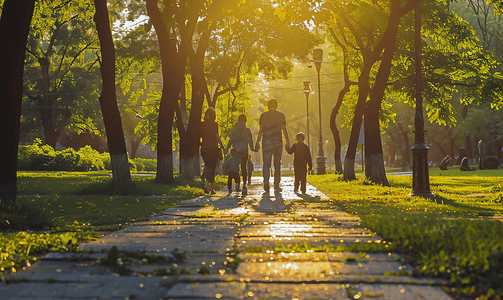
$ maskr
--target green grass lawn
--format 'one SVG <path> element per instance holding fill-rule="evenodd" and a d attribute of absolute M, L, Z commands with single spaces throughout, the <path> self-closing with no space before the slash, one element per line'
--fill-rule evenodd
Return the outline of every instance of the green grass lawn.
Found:
<path fill-rule="evenodd" d="M 442 277 L 450 281 L 451 285 L 444 288 L 454 295 L 460 296 L 464 299 L 474 299 L 478 296 L 489 299 L 499 299 L 496 295 L 503 295 L 502 287 L 503 277 L 503 224 L 500 220 L 491 220 L 489 216 L 494 217 L 503 216 L 503 170 L 479 170 L 472 172 L 462 172 L 457 169 L 442 171 L 435 167 L 429 171 L 431 192 L 437 196 L 432 199 L 410 196 L 412 189 L 412 176 L 387 175 L 390 186 L 373 185 L 362 175 L 357 175 L 357 181 L 344 182 L 341 175 L 308 176 L 308 181 L 330 197 L 327 202 L 309 198 L 307 201 L 319 202 L 320 206 L 336 210 L 342 210 L 358 216 L 362 219 L 361 225 L 377 233 L 414 266 L 416 276 L 429 276 Z"/>
<path fill-rule="evenodd" d="M 162 212 L 183 200 L 203 195 L 203 183 L 198 179 L 192 182 L 185 182 L 175 176 L 175 183 L 167 185 L 154 183 L 154 176 L 133 176 L 132 179 L 137 189 L 130 195 L 113 195 L 112 180 L 108 172 L 18 172 L 18 193 L 17 204 L 25 204 L 36 207 L 58 226 L 72 225 L 75 221 L 83 226 L 93 228 L 97 226 L 112 224 L 124 224 L 136 220 L 145 218 L 153 214 Z M 217 176 L 217 187 L 223 185 L 225 178 Z"/>

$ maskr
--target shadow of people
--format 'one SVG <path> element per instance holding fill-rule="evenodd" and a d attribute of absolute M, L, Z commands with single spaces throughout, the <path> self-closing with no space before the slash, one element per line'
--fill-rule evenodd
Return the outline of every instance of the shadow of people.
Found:
<path fill-rule="evenodd" d="M 254 210 L 258 212 L 267 213 L 282 213 L 289 212 L 292 208 L 293 200 L 288 204 L 286 204 L 281 192 L 276 192 L 272 195 L 268 192 L 264 192 L 261 197 L 258 204 L 253 206 Z"/>

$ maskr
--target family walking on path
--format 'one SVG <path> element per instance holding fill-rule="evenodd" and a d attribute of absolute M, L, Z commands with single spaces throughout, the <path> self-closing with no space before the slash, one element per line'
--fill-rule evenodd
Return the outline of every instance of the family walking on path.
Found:
<path fill-rule="evenodd" d="M 220 146 L 226 155 L 231 148 L 231 157 L 224 167 L 228 174 L 228 187 L 230 192 L 232 188 L 232 179 L 236 184 L 236 191 L 240 190 L 239 170 L 235 170 L 239 159 L 243 181 L 242 195 L 247 195 L 247 186 L 250 182 L 251 171 L 248 167 L 251 161 L 248 150 L 258 152 L 260 148 L 260 141 L 262 140 L 264 191 L 269 193 L 270 187 L 270 173 L 271 161 L 274 166 L 274 188 L 276 192 L 280 192 L 281 170 L 281 161 L 284 136 L 286 143 L 286 151 L 290 154 L 294 154 L 295 192 L 300 188 L 305 195 L 306 185 L 307 165 L 312 170 L 312 161 L 309 148 L 304 142 L 305 136 L 302 132 L 296 135 L 297 142 L 291 148 L 287 128 L 285 115 L 277 110 L 278 102 L 275 98 L 268 101 L 268 111 L 261 114 L 259 122 L 260 129 L 255 144 L 253 142 L 253 134 L 246 124 L 247 119 L 245 114 L 240 115 L 231 134 L 227 147 L 224 147 L 219 136 L 215 110 L 211 107 L 206 111 L 204 120 L 201 129 L 202 140 L 201 145 L 201 153 L 205 166 L 203 177 L 206 181 L 204 189 L 206 193 L 215 194 L 214 188 L 213 190 L 216 164 L 223 156 Z"/>

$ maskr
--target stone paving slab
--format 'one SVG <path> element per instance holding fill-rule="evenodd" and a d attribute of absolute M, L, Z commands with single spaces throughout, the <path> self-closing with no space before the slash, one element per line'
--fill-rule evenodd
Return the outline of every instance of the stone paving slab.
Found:
<path fill-rule="evenodd" d="M 50 284 L 42 282 L 31 282 L 19 283 L 11 285 L 0 284 L 0 294 L 3 299 L 101 299 L 144 299 L 148 300 L 157 299 L 163 299 L 166 292 L 166 288 L 161 277 L 140 278 L 134 277 L 95 277 L 93 281 L 86 282 L 64 283 L 55 282 Z"/>
<path fill-rule="evenodd" d="M 245 294 L 250 297 L 245 299 L 266 299 L 270 300 L 283 299 L 296 299 L 301 300 L 306 299 L 320 299 L 347 300 L 348 298 L 346 288 L 339 284 L 282 284 L 280 285 L 272 283 L 247 283 L 245 290 Z"/>
<path fill-rule="evenodd" d="M 393 273 L 397 273 L 401 271 L 412 271 L 413 268 L 407 265 L 405 265 L 399 262 L 371 262 L 341 262 L 331 263 L 332 268 L 333 272 L 337 275 L 342 274 L 358 274 L 379 275 L 383 275 L 387 272 Z"/>
<path fill-rule="evenodd" d="M 98 242 L 88 243 L 84 243 L 79 245 L 79 249 L 82 250 L 91 250 L 96 251 L 109 250 L 114 246 L 115 246 L 119 249 L 117 250 L 139 251 L 145 251 L 148 245 L 147 244 L 123 243 L 115 243 L 111 244 L 107 243 L 101 243 L 99 240 Z"/>
<path fill-rule="evenodd" d="M 45 278 L 51 278 L 51 274 L 55 274 L 69 276 L 73 276 L 74 274 L 83 272 L 89 274 L 100 274 L 102 275 L 108 272 L 107 271 L 108 267 L 102 266 L 93 266 L 90 264 L 85 262 L 75 263 L 76 262 L 71 263 L 63 261 L 40 261 L 33 264 L 28 268 L 19 272 L 19 276 L 26 276 L 26 274 L 40 274 L 45 276 L 50 275 Z"/>
<path fill-rule="evenodd" d="M 174 285 L 166 294 L 165 297 L 169 299 L 227 299 L 231 300 L 244 299 L 246 284 L 239 282 L 232 282 L 200 283 L 196 282 L 194 283 L 182 283 Z"/>
<path fill-rule="evenodd" d="M 42 257 L 42 261 L 47 260 L 56 260 L 75 261 L 98 260 L 102 257 L 106 257 L 108 253 L 97 253 L 79 252 L 75 253 L 63 252 L 51 252 Z"/>
<path fill-rule="evenodd" d="M 352 236 L 346 236 L 331 238 L 333 237 L 312 237 L 314 238 L 300 237 L 293 238 L 286 236 L 284 237 L 268 237 L 242 238 L 236 239 L 235 243 L 236 247 L 242 250 L 249 247 L 275 247 L 281 244 L 286 245 L 284 246 L 299 244 L 309 242 L 313 248 L 314 247 L 322 246 L 327 244 L 331 244 L 335 247 L 340 244 L 343 244 L 345 246 L 349 246 L 355 243 L 366 243 L 373 242 L 377 239 L 372 237 Z"/>
<path fill-rule="evenodd" d="M 351 252 L 329 253 L 322 252 L 302 253 L 283 253 L 276 253 L 272 254 L 266 253 L 239 253 L 238 256 L 241 260 L 248 262 L 281 261 L 279 262 L 288 261 L 293 262 L 300 261 L 318 261 L 341 262 L 346 261 L 350 258 L 353 258 L 357 261 L 361 261 L 365 260 L 368 262 L 394 262 L 399 261 L 401 257 L 399 255 L 378 253 L 367 253 L 363 257 L 358 253 Z"/>
<path fill-rule="evenodd" d="M 173 214 L 180 215 L 193 216 L 199 214 L 205 214 L 209 213 L 214 210 L 213 206 L 204 207 L 196 206 L 179 206 L 181 207 L 174 206 L 177 208 L 163 212 L 163 214 L 167 214 L 171 213 Z"/>
<path fill-rule="evenodd" d="M 326 274 L 335 274 L 331 264 L 327 262 L 282 262 L 268 261 L 270 262 L 258 263 L 240 263 L 236 271 L 237 275 L 245 276 L 253 280 L 269 280 L 277 282 L 286 281 L 295 281 L 299 282 L 306 281 L 315 281 L 326 276 Z"/>
<path fill-rule="evenodd" d="M 169 239 L 169 243 L 161 240 L 162 243 L 154 243 L 154 241 L 145 247 L 145 251 L 150 252 L 169 252 L 177 249 L 181 251 L 186 251 L 191 252 L 196 251 L 200 251 L 208 252 L 215 251 L 223 253 L 234 247 L 234 239 L 230 237 L 228 238 L 222 238 L 205 241 L 202 241 L 199 239 L 190 240 L 186 238 L 173 238 Z"/>
<path fill-rule="evenodd" d="M 265 261 L 262 263 L 251 262 L 240 263 L 236 272 L 244 276 L 246 273 L 249 278 L 256 280 L 265 280 L 284 281 L 303 281 L 318 280 L 330 275 L 349 275 L 354 274 L 379 275 L 383 275 L 387 272 L 394 273 L 401 271 L 412 271 L 411 267 L 402 264 L 398 262 L 342 262 L 334 263 L 318 261 L 320 262 L 282 261 Z"/>
<path fill-rule="evenodd" d="M 166 270 L 170 270 L 170 268 L 180 269 L 187 269 L 193 273 L 191 274 L 197 274 L 201 267 L 207 267 L 209 271 L 209 274 L 218 275 L 224 274 L 228 272 L 226 265 L 231 258 L 225 254 L 215 253 L 187 253 L 187 259 L 185 259 L 181 262 L 173 263 L 150 265 L 136 265 L 130 266 L 134 271 L 140 273 L 151 273 L 156 269 L 165 268 Z"/>
<path fill-rule="evenodd" d="M 423 286 L 400 284 L 395 285 L 371 284 L 360 284 L 356 285 L 350 285 L 349 294 L 354 299 L 362 299 L 369 300 L 367 299 L 403 300 L 420 299 L 451 300 L 452 298 L 445 293 L 440 287 L 434 286 Z"/>
<path fill-rule="evenodd" d="M 164 225 L 185 225 L 218 224 L 225 224 L 232 225 L 238 222 L 237 218 L 243 214 L 238 214 L 234 215 L 230 214 L 223 210 L 221 214 L 220 211 L 215 217 L 211 218 L 198 218 L 187 216 L 182 216 L 167 214 L 161 214 L 151 217 L 151 222 L 139 225 L 163 226 Z"/>
<path fill-rule="evenodd" d="M 289 222 L 278 222 L 268 225 L 256 225 L 252 226 L 248 225 L 244 226 L 238 237 L 242 238 L 247 237 L 253 238 L 254 237 L 269 237 L 273 236 L 278 237 L 284 236 L 295 237 L 338 237 L 351 235 L 356 236 L 367 236 L 371 235 L 368 230 L 361 228 L 340 228 L 327 225 L 310 226 L 306 224 Z"/>
<path fill-rule="evenodd" d="M 322 283 L 293 283 L 277 284 L 273 282 L 266 283 L 242 282 L 223 282 L 217 283 L 213 282 L 205 283 L 198 282 L 194 283 L 183 283 L 177 284 L 170 289 L 166 295 L 168 299 L 266 299 L 332 299 L 336 300 L 351 299 L 383 299 L 388 300 L 395 299 L 399 300 L 424 299 L 446 300 L 451 299 L 441 288 L 434 286 L 423 286 L 404 284 L 352 284 Z"/>
<path fill-rule="evenodd" d="M 121 232 L 122 234 L 135 233 L 165 233 L 178 234 L 182 233 L 191 234 L 200 234 L 209 232 L 213 232 L 220 233 L 220 235 L 230 234 L 230 233 L 234 234 L 238 228 L 237 224 L 233 223 L 232 225 L 223 225 L 218 223 L 201 221 L 205 223 L 197 222 L 199 223 L 185 224 L 161 225 L 154 225 L 132 226 L 127 227 L 125 231 Z M 115 233 L 110 235 L 111 236 L 117 235 Z"/>

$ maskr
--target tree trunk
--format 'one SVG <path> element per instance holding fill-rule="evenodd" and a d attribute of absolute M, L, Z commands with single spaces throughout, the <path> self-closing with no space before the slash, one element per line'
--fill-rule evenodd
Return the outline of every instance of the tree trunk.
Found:
<path fill-rule="evenodd" d="M 132 186 L 130 170 L 129 161 L 127 153 L 118 154 L 114 154 L 110 153 L 111 160 L 112 172 L 114 183 L 115 186 L 126 187 Z"/>
<path fill-rule="evenodd" d="M 131 148 L 130 158 L 133 159 L 137 158 L 136 157 L 136 155 L 140 142 L 136 140 L 134 140 L 130 142 Z"/>
<path fill-rule="evenodd" d="M 410 159 L 410 154 L 409 156 L 410 150 L 410 145 L 408 135 L 409 132 L 404 130 L 403 129 L 400 123 L 397 123 L 399 127 L 401 133 L 404 140 L 404 143 L 405 147 L 403 148 L 401 148 L 402 160 L 404 160 L 406 161 L 406 165 L 409 166 L 411 164 Z"/>
<path fill-rule="evenodd" d="M 158 119 L 157 164 L 157 169 L 155 182 L 165 184 L 174 182 L 173 173 L 172 129 L 175 111 L 178 104 L 178 99 L 184 83 L 184 74 L 187 58 L 186 54 L 177 52 L 176 39 L 170 39 L 168 28 L 163 19 L 163 16 L 157 5 L 157 1 L 153 0 L 146 0 L 147 13 L 156 32 L 160 49 L 160 53 L 162 65 L 163 87 Z"/>
<path fill-rule="evenodd" d="M 457 136 L 453 136 L 453 130 L 452 128 L 448 128 L 447 130 L 449 143 L 449 155 L 453 158 L 457 157 L 456 156 L 456 154 L 457 146 L 455 142 L 457 138 Z M 459 165 L 460 163 L 462 158 L 459 158 L 457 162 Z"/>
<path fill-rule="evenodd" d="M 396 42 L 401 15 L 400 11 L 401 7 L 401 2 L 394 1 L 391 10 L 387 27 L 380 42 L 384 45 L 384 50 L 371 95 L 370 99 L 365 110 L 365 130 L 366 158 L 367 166 L 366 173 L 366 177 L 372 181 L 372 182 L 388 186 L 389 184 L 386 177 L 383 158 L 383 154 L 379 118 L 379 113 L 384 96 L 391 70 L 393 57 L 397 49 Z"/>
<path fill-rule="evenodd" d="M 339 131 L 337 127 L 336 120 L 338 113 L 343 101 L 345 95 L 350 91 L 350 87 L 351 83 L 349 81 L 349 77 L 346 65 L 344 67 L 344 73 L 345 85 L 339 93 L 337 102 L 333 109 L 331 113 L 330 122 L 330 127 L 334 140 L 335 146 L 334 161 L 336 173 L 341 174 L 343 173 L 341 158 L 341 152 L 342 146 Z"/>
<path fill-rule="evenodd" d="M 182 115 L 180 110 L 176 112 L 181 115 L 177 119 L 177 127 L 180 134 L 180 175 L 184 178 L 190 180 L 200 176 L 199 151 L 200 144 L 202 111 L 205 97 L 205 92 L 207 88 L 204 71 L 204 62 L 205 54 L 209 41 L 209 30 L 206 30 L 202 35 L 196 52 L 189 56 L 192 79 L 192 98 L 190 114 L 187 127 L 182 121 Z"/>
<path fill-rule="evenodd" d="M 115 86 L 115 51 L 110 26 L 106 0 L 94 0 L 96 11 L 94 18 L 96 25 L 101 48 L 102 60 L 100 68 L 102 77 L 102 92 L 99 99 L 105 127 L 112 164 L 113 182 L 116 189 L 126 189 L 131 187 L 132 183 L 127 154 L 123 130 L 121 122 L 121 117 L 118 109 Z"/>
<path fill-rule="evenodd" d="M 199 151 L 200 143 L 202 110 L 204 102 L 204 90 L 206 86 L 204 75 L 203 63 L 204 57 L 198 57 L 196 58 L 192 58 L 191 64 L 192 68 L 192 103 L 187 129 L 184 133 L 180 135 L 180 175 L 184 178 L 190 180 L 200 176 Z M 178 122 L 178 129 L 180 133 L 183 129 Z"/>
<path fill-rule="evenodd" d="M 368 179 L 375 183 L 387 186 L 389 185 L 386 177 L 384 165 L 382 144 L 379 121 L 379 113 L 375 113 L 374 109 L 371 105 L 371 101 L 369 101 L 366 111 L 364 128 L 365 134 L 365 162 L 366 166 L 365 170 L 365 174 Z"/>
<path fill-rule="evenodd" d="M 54 148 L 55 148 L 57 140 L 55 130 L 53 123 L 53 109 L 52 109 L 54 101 L 52 101 L 50 93 L 50 79 L 49 72 L 50 62 L 47 58 L 43 57 L 38 59 L 40 66 L 43 80 L 42 91 L 42 97 L 40 101 L 39 110 L 45 137 L 45 144 L 49 145 Z"/>
<path fill-rule="evenodd" d="M 465 137 L 465 146 L 467 150 L 469 155 L 473 158 L 474 157 L 473 152 L 472 146 L 471 135 L 468 133 Z"/>
<path fill-rule="evenodd" d="M 388 144 L 389 152 L 389 164 L 392 168 L 393 167 L 395 166 L 395 162 L 396 150 L 397 149 L 395 141 L 392 139 L 391 138 L 391 143 Z"/>
<path fill-rule="evenodd" d="M 4 207 L 15 205 L 17 186 L 17 174 L 16 167 L 18 150 L 20 122 L 23 87 L 23 81 L 24 61 L 28 34 L 35 3 L 35 0 L 5 0 L 3 4 L 2 12 L 0 20 L 0 39 L 4 46 L 0 47 L 0 91 L 2 91 L 2 99 L 0 112 L 3 131 L 1 129 L 0 140 L 5 144 L 2 154 L 2 169 L 0 172 L 0 205 Z"/>
<path fill-rule="evenodd" d="M 442 146 L 435 138 L 432 138 L 433 143 L 439 148 L 443 155 L 444 156 L 448 155 L 448 153 Z"/>
<path fill-rule="evenodd" d="M 340 135 L 336 125 L 333 128 L 331 122 L 331 127 L 333 138 L 334 138 L 335 148 L 334 158 L 335 170 L 337 174 L 342 174 L 343 172 L 341 156 L 342 144 L 341 145 Z M 333 125 L 334 123 L 335 125 L 335 119 L 334 121 Z"/>
<path fill-rule="evenodd" d="M 54 101 L 50 94 L 50 79 L 49 72 L 50 62 L 47 58 L 43 57 L 44 58 L 39 58 L 39 62 L 41 69 L 43 81 L 43 88 L 42 92 L 43 96 L 40 101 L 39 110 L 42 123 L 43 131 L 44 129 L 45 144 L 49 145 L 54 148 L 55 148 L 58 140 L 62 131 L 67 124 L 71 116 L 71 112 L 68 108 L 65 112 L 63 118 L 58 125 L 54 125 L 53 114 L 53 109 Z"/>
<path fill-rule="evenodd" d="M 370 70 L 373 64 L 367 61 L 366 61 L 358 80 L 359 92 L 358 100 L 355 110 L 353 122 L 345 160 L 344 167 L 344 180 L 355 180 L 356 178 L 354 167 L 354 164 L 356 155 L 358 139 L 362 122 L 362 116 L 363 116 L 366 104 L 366 100 L 370 90 L 369 83 L 369 78 Z"/>
<path fill-rule="evenodd" d="M 157 154 L 157 166 L 155 183 L 163 184 L 174 183 L 173 170 L 172 134 L 172 129 L 174 114 L 173 110 L 170 109 L 168 101 L 166 98 L 168 93 L 163 89 L 163 95 L 161 98 L 158 120 L 158 131 Z"/>

